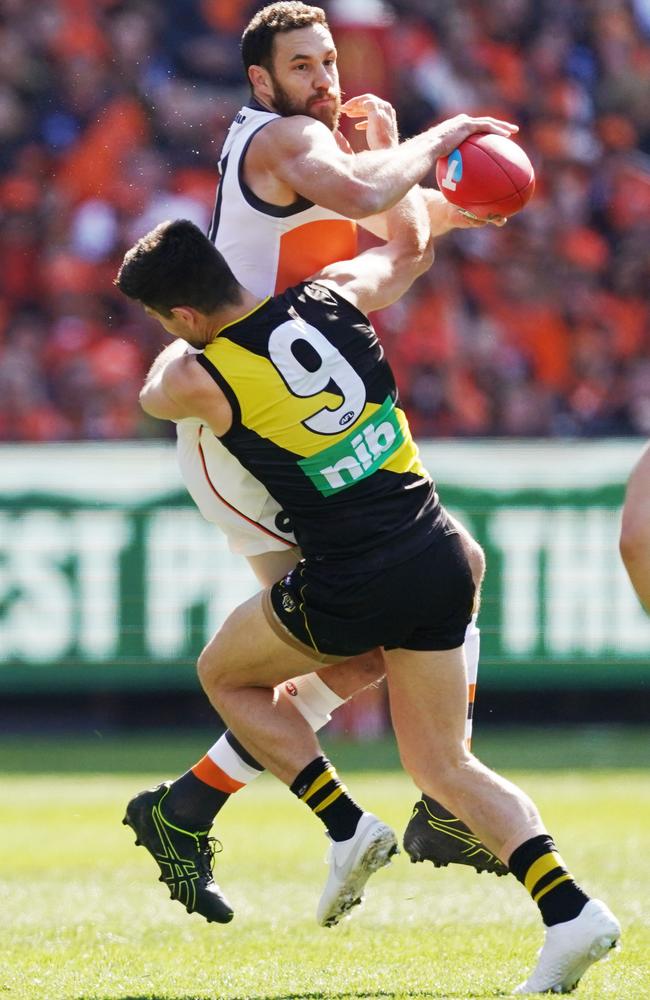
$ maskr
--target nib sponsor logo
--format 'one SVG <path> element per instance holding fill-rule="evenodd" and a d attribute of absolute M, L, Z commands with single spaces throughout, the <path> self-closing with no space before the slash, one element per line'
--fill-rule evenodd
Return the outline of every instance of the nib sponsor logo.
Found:
<path fill-rule="evenodd" d="M 372 474 L 404 443 L 405 439 L 392 400 L 388 397 L 374 415 L 363 423 L 338 443 L 311 457 L 301 460 L 298 464 L 322 494 L 327 496 L 347 488 Z"/>

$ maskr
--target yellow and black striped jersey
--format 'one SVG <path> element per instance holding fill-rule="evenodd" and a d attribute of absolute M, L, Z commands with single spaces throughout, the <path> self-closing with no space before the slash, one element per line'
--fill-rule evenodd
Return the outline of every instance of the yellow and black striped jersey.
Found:
<path fill-rule="evenodd" d="M 319 282 L 303 283 L 259 304 L 252 312 L 225 327 L 197 359 L 223 390 L 233 410 L 233 424 L 220 442 L 260 481 L 290 516 L 298 543 L 305 556 L 345 559 L 364 554 L 364 566 L 397 563 L 419 551 L 434 528 L 440 509 L 432 482 L 422 466 L 404 414 L 400 407 L 393 374 L 369 319 L 345 299 Z"/>

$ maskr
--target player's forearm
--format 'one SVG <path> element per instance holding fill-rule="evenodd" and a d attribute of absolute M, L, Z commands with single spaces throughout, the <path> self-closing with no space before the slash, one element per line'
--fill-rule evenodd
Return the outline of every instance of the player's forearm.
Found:
<path fill-rule="evenodd" d="M 624 542 L 621 546 L 621 555 L 630 580 L 639 599 L 645 610 L 650 614 L 650 547 L 643 548 L 626 548 Z"/>
<path fill-rule="evenodd" d="M 364 151 L 352 157 L 350 167 L 353 178 L 359 186 L 361 211 L 357 210 L 354 217 L 359 218 L 384 212 L 394 207 L 432 168 L 440 153 L 440 141 L 434 136 L 426 132 L 404 142 L 396 148 Z"/>
<path fill-rule="evenodd" d="M 374 190 L 375 200 L 371 211 L 357 214 L 354 218 L 363 218 L 365 214 L 375 214 L 395 205 L 411 187 L 421 181 L 439 157 L 448 155 L 470 135 L 479 132 L 485 132 L 506 136 L 512 135 L 518 128 L 513 124 L 488 117 L 471 117 L 461 114 L 438 125 L 396 147 L 369 150 L 354 157 L 353 171 L 360 185 L 370 186 Z M 347 102 L 345 107 L 346 113 L 354 117 L 367 113 L 368 98 L 361 97 Z"/>

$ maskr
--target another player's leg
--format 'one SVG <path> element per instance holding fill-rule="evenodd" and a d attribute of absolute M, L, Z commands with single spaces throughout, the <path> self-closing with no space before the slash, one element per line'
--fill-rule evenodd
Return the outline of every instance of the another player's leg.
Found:
<path fill-rule="evenodd" d="M 332 926 L 362 899 L 365 883 L 373 872 L 387 864 L 398 845 L 393 831 L 373 815 L 364 811 L 351 799 L 330 763 L 323 755 L 311 727 L 287 697 L 277 697 L 271 685 L 312 670 L 314 661 L 303 644 L 272 628 L 262 608 L 262 595 L 257 595 L 235 611 L 199 658 L 199 675 L 205 691 L 220 715 L 255 758 L 288 785 L 324 824 L 331 843 L 329 877 L 316 913 L 319 923 Z"/>
<path fill-rule="evenodd" d="M 500 876 L 508 874 L 508 869 L 459 818 L 430 796 L 424 793 L 415 805 L 403 838 L 403 845 L 412 862 L 431 861 L 435 867 L 443 867 L 449 864 L 459 864 L 472 867 L 479 872 L 492 872 Z M 477 626 L 481 587 L 485 571 L 485 557 L 481 547 L 460 522 L 450 517 L 457 530 L 469 563 L 475 588 L 474 614 L 466 630 L 464 648 L 467 671 L 467 683 L 468 701 L 465 736 L 467 748 L 471 747 L 474 708 L 480 652 L 480 631 Z"/>
<path fill-rule="evenodd" d="M 214 820 L 231 796 L 260 775 L 264 769 L 228 729 L 189 771 L 174 781 L 161 784 L 157 788 L 141 792 L 128 804 L 124 822 L 134 830 L 138 843 L 147 848 L 159 866 L 161 879 L 169 888 L 171 898 L 179 901 L 191 912 L 198 912 L 209 921 L 228 922 L 233 916 L 232 908 L 213 879 L 214 839 L 208 836 Z M 287 699 L 316 732 L 330 720 L 330 714 L 350 696 L 383 677 L 383 659 L 379 650 L 328 668 L 327 685 L 317 673 L 297 677 L 278 688 L 278 696 Z M 341 840 L 353 833 L 361 810 L 350 812 L 347 824 L 335 831 Z"/>
<path fill-rule="evenodd" d="M 263 773 L 264 769 L 230 731 L 226 731 L 197 763 L 187 772 L 171 783 L 166 807 L 174 821 L 199 828 L 210 827 L 230 796 Z M 376 650 L 336 665 L 323 672 L 316 672 L 291 679 L 277 688 L 278 697 L 288 698 L 316 733 L 330 721 L 333 712 L 355 694 L 381 679 L 384 674 L 383 658 L 380 651 Z"/>
<path fill-rule="evenodd" d="M 431 652 L 396 650 L 386 655 L 391 710 L 403 764 L 420 787 L 435 799 L 442 800 L 476 832 L 488 849 L 500 858 L 527 889 L 538 906 L 545 926 L 545 940 L 536 968 L 518 992 L 566 992 L 573 988 L 587 968 L 615 946 L 621 933 L 619 923 L 602 902 L 590 899 L 574 880 L 556 850 L 531 799 L 516 786 L 484 766 L 465 747 L 466 676 L 462 647 L 454 650 Z"/>
<path fill-rule="evenodd" d="M 491 872 L 499 876 L 508 875 L 508 868 L 469 828 L 465 823 L 432 797 L 424 793 L 415 805 L 403 838 L 403 845 L 412 862 L 431 861 L 435 867 L 444 867 L 450 864 L 460 864 L 474 868 L 478 872 Z M 464 647 L 467 664 L 467 681 L 468 703 L 465 734 L 467 749 L 471 746 L 474 700 L 479 657 L 479 630 L 476 625 L 476 615 L 467 627 Z"/>

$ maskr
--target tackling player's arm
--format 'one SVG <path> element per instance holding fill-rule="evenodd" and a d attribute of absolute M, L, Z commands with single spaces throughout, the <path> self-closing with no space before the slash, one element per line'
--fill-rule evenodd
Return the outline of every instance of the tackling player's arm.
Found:
<path fill-rule="evenodd" d="M 503 226 L 508 219 L 497 217 L 487 220 L 472 219 L 446 200 L 440 191 L 432 188 L 418 187 L 421 195 L 423 208 L 428 213 L 431 235 L 435 238 L 442 236 L 455 229 L 472 229 L 481 228 L 487 225 Z M 359 225 L 376 236 L 384 240 L 388 239 L 388 227 L 386 221 L 385 212 L 380 214 L 357 220 Z"/>
<path fill-rule="evenodd" d="M 324 124 L 310 117 L 297 115 L 276 120 L 258 132 L 246 156 L 246 170 L 259 179 L 284 185 L 286 198 L 293 192 L 352 219 L 365 218 L 393 207 L 424 177 L 439 157 L 447 154 L 474 132 L 488 132 L 508 136 L 517 131 L 517 126 L 488 117 L 476 118 L 459 115 L 390 149 L 370 149 L 351 156 L 341 149 L 333 134 Z M 360 114 L 367 114 L 368 94 L 346 104 L 346 111 L 358 108 Z"/>
<path fill-rule="evenodd" d="M 232 420 L 232 410 L 223 392 L 198 362 L 196 354 L 184 354 L 180 357 L 176 357 L 160 368 L 154 376 L 149 375 L 140 394 L 140 403 L 145 412 L 156 418 L 176 421 L 189 417 L 200 419 L 219 437 L 229 430 Z M 183 349 L 187 346 L 183 341 Z"/>
<path fill-rule="evenodd" d="M 386 215 L 388 234 L 388 243 L 371 249 L 350 260 L 334 263 L 321 270 L 313 279 L 336 289 L 340 294 L 366 313 L 386 307 L 403 295 L 417 277 L 430 267 L 434 258 L 434 248 L 428 224 L 428 217 L 423 208 L 420 191 L 414 190 Z"/>

